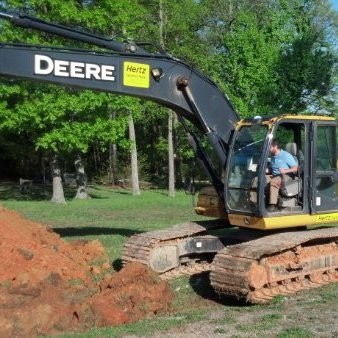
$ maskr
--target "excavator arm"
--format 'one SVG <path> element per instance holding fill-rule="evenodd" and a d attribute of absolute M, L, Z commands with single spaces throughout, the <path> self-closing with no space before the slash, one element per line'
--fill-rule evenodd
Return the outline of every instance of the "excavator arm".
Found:
<path fill-rule="evenodd" d="M 206 135 L 219 157 L 220 163 L 224 166 L 227 158 L 228 146 L 234 128 L 239 119 L 237 114 L 227 98 L 211 80 L 187 64 L 164 53 L 149 53 L 135 43 L 124 43 L 108 39 L 59 25 L 48 23 L 38 19 L 23 15 L 13 15 L 5 13 L 0 13 L 0 18 L 6 19 L 21 27 L 34 29 L 100 47 L 100 50 L 85 50 L 39 46 L 19 44 L 0 43 L 0 76 L 24 78 L 32 80 L 45 81 L 71 87 L 78 87 L 121 94 L 149 99 L 174 110 L 178 115 L 187 119 Z M 191 140 L 198 156 L 210 177 L 219 195 L 223 199 L 224 184 L 218 176 L 207 154 L 203 149 L 196 135 L 192 135 Z M 187 125 L 183 124 L 189 132 Z"/>

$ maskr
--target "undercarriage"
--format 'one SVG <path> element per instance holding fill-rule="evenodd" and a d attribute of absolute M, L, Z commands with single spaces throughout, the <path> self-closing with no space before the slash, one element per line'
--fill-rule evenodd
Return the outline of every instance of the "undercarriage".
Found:
<path fill-rule="evenodd" d="M 215 291 L 222 296 L 230 296 L 252 303 L 266 303 L 276 296 L 290 294 L 306 289 L 338 281 L 338 228 L 331 227 L 314 230 L 278 232 L 274 234 L 258 231 L 234 228 L 224 229 L 225 221 L 212 221 L 208 222 L 192 222 L 179 225 L 169 229 L 150 232 L 132 236 L 124 246 L 122 257 L 124 264 L 131 261 L 138 261 L 148 266 L 164 279 L 170 279 L 185 274 L 191 275 L 210 271 L 210 282 Z"/>

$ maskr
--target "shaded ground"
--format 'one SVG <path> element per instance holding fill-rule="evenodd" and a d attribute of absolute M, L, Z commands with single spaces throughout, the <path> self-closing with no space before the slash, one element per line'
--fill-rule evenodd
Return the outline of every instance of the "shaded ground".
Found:
<path fill-rule="evenodd" d="M 110 265 L 106 254 L 99 241 L 75 241 L 71 243 L 67 243 L 61 239 L 59 235 L 53 232 L 43 225 L 23 219 L 18 213 L 0 207 L 0 255 L 1 259 L 0 282 L 0 337 L 31 337 L 41 334 L 54 334 L 66 331 L 82 331 L 97 326 L 104 326 L 132 322 L 152 315 L 165 310 L 172 297 L 170 289 L 166 283 L 161 281 L 146 268 L 139 264 L 130 264 L 118 273 L 110 273 Z"/>
<path fill-rule="evenodd" d="M 221 337 L 242 338 L 260 337 L 275 338 L 338 338 L 338 282 L 320 288 L 305 290 L 297 294 L 275 298 L 270 304 L 262 305 L 252 305 L 236 302 L 230 299 L 219 299 L 219 305 L 209 303 L 208 310 L 201 313 L 195 312 L 196 319 L 191 322 L 181 324 L 164 331 L 156 329 L 146 334 L 125 334 L 120 336 L 124 338 L 149 337 L 156 338 L 170 338 L 174 337 L 187 338 L 203 337 L 208 338 Z M 184 321 L 184 316 L 190 316 L 186 311 L 169 316 L 167 320 Z M 194 283 L 204 285 L 205 281 L 203 276 L 198 281 L 196 276 Z"/>

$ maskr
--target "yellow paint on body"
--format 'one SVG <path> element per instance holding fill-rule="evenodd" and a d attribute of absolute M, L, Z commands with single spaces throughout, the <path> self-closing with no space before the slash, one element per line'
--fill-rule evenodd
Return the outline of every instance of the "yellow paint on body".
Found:
<path fill-rule="evenodd" d="M 338 213 L 328 213 L 324 214 L 309 215 L 307 214 L 297 215 L 290 215 L 271 217 L 267 217 L 261 218 L 244 215 L 236 214 L 229 214 L 229 220 L 231 224 L 236 226 L 257 229 L 264 230 L 268 230 L 288 228 L 296 227 L 301 226 L 316 225 L 320 224 L 333 223 L 338 221 Z"/>

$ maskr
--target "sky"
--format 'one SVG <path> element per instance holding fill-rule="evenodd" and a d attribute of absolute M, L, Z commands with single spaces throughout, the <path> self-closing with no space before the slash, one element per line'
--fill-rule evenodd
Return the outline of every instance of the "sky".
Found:
<path fill-rule="evenodd" d="M 331 0 L 334 8 L 335 9 L 338 11 L 338 0 Z"/>

